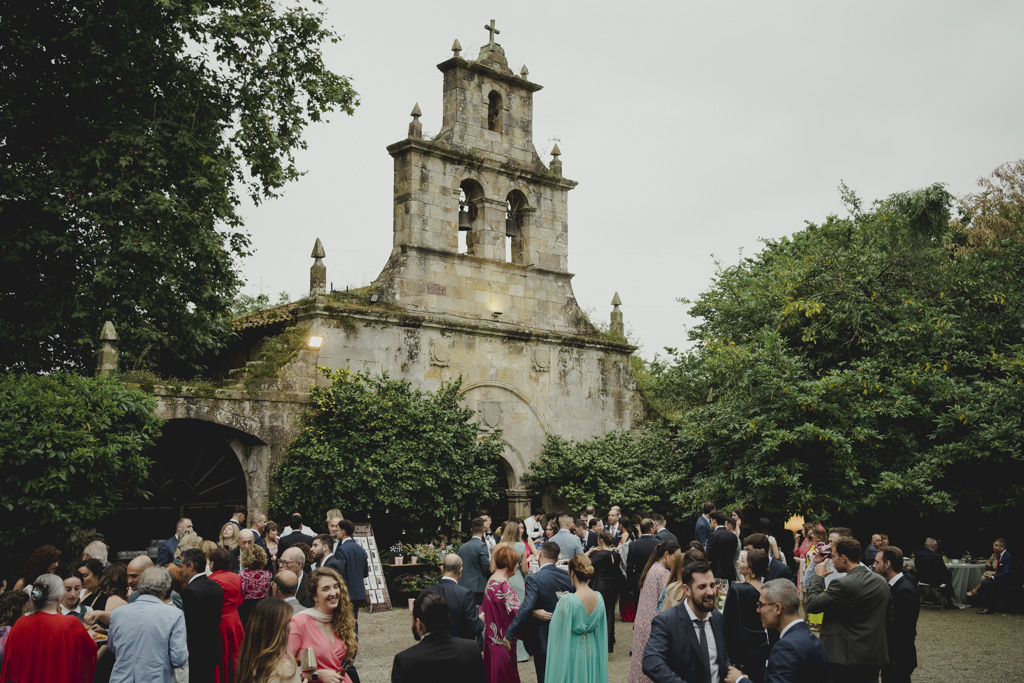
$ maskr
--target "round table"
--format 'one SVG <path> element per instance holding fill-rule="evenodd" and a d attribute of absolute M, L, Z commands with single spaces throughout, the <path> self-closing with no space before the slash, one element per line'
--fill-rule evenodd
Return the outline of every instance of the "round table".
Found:
<path fill-rule="evenodd" d="M 946 563 L 946 567 L 949 568 L 952 576 L 952 585 L 955 599 L 962 604 L 967 602 L 967 592 L 977 586 L 980 582 L 986 566 L 982 563 L 978 564 L 973 563 L 965 564 L 961 562 L 959 563 Z"/>

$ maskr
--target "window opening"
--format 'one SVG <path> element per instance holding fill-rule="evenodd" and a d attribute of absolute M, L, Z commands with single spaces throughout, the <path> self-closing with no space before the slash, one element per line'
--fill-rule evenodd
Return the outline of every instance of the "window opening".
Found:
<path fill-rule="evenodd" d="M 488 130 L 502 133 L 502 99 L 500 94 L 496 91 L 491 91 L 488 97 Z"/>

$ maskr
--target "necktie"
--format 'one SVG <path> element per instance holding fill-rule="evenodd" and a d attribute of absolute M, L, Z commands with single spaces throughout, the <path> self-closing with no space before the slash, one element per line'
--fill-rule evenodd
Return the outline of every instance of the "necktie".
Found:
<path fill-rule="evenodd" d="M 700 657 L 706 680 L 710 682 L 711 670 L 708 644 L 705 627 L 705 623 L 703 620 L 693 619 L 694 623 L 699 627 L 699 645 Z"/>

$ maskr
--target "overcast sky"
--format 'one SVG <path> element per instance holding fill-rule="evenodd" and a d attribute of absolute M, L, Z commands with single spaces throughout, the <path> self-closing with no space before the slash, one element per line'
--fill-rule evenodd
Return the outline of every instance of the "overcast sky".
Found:
<path fill-rule="evenodd" d="M 531 80 L 545 87 L 534 95 L 534 142 L 545 163 L 557 138 L 565 176 L 580 183 L 569 195 L 569 266 L 578 303 L 606 322 L 614 292 L 620 292 L 626 323 L 648 359 L 667 346 L 685 347 L 690 320 L 678 297 L 695 297 L 712 285 L 715 257 L 727 265 L 758 252 L 761 239 L 788 235 L 843 209 L 836 188 L 844 180 L 866 201 L 943 181 L 955 196 L 975 190 L 975 181 L 1002 163 L 1024 157 L 1024 2 L 864 2 L 552 2 L 330 2 L 328 20 L 344 39 L 324 49 L 327 66 L 351 78 L 362 102 L 352 117 L 338 114 L 308 130 L 309 149 L 297 157 L 307 175 L 287 188 L 282 198 L 243 210 L 256 253 L 241 264 L 249 294 L 306 296 L 312 244 L 320 236 L 327 253 L 328 280 L 336 289 L 369 284 L 383 268 L 392 245 L 392 160 L 384 147 L 405 137 L 412 105 L 420 103 L 425 139 L 441 128 L 442 76 L 435 65 L 450 57 L 453 39 L 459 38 L 465 58 L 474 59 L 488 35 L 483 25 L 494 18 L 510 65 L 517 74 L 525 63 Z"/>

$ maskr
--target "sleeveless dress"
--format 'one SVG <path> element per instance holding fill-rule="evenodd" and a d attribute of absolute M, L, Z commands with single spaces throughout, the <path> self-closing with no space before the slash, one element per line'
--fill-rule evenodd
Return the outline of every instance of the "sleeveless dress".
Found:
<path fill-rule="evenodd" d="M 515 573 L 509 577 L 508 581 L 512 586 L 521 604 L 524 598 L 525 592 L 525 579 L 521 571 L 518 568 Z M 529 657 L 522 640 L 517 640 L 516 645 L 517 661 L 521 662 L 528 661 Z M 515 542 L 514 549 L 522 556 L 527 550 L 526 544 L 522 542 Z"/>
<path fill-rule="evenodd" d="M 236 666 L 244 635 L 242 623 L 238 611 L 242 598 L 240 577 L 232 572 L 221 570 L 208 575 L 210 579 L 215 581 L 223 588 L 224 596 L 220 625 L 220 631 L 222 646 L 222 663 L 218 670 L 218 683 L 233 683 L 235 679 Z"/>
<path fill-rule="evenodd" d="M 606 683 L 609 679 L 607 621 L 603 596 L 598 592 L 598 600 L 592 612 L 588 613 L 582 601 L 574 594 L 565 595 L 558 601 L 549 628 L 545 683 Z"/>
<path fill-rule="evenodd" d="M 486 587 L 482 606 L 485 617 L 483 638 L 484 642 L 483 659 L 489 683 L 520 683 L 516 655 L 506 650 L 502 643 L 504 636 L 516 615 L 520 605 L 519 599 L 512 585 L 507 581 L 489 581 Z"/>
<path fill-rule="evenodd" d="M 651 632 L 653 618 L 658 614 L 658 603 L 671 572 L 660 562 L 654 562 L 649 569 L 640 592 L 635 620 L 630 670 L 627 683 L 651 683 L 651 679 L 642 673 L 642 663 L 644 651 Z"/>

